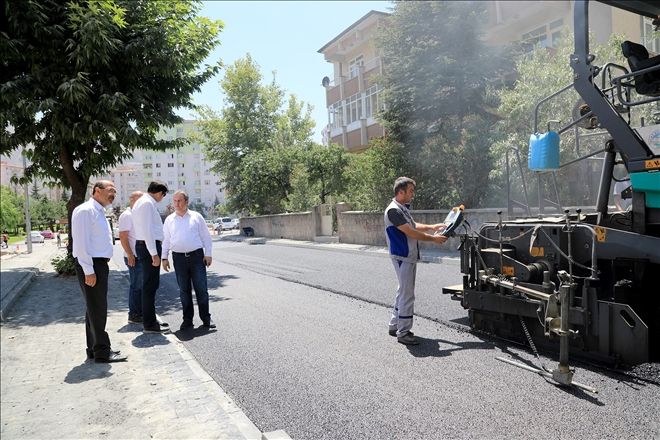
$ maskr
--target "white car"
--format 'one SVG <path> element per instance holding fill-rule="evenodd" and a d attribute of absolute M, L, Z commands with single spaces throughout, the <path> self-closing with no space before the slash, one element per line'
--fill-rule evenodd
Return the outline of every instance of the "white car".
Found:
<path fill-rule="evenodd" d="M 239 219 L 232 219 L 233 229 L 239 229 L 240 222 Z"/>
<path fill-rule="evenodd" d="M 34 243 L 44 243 L 44 238 L 39 231 L 31 231 L 30 235 L 31 237 L 31 242 Z M 27 245 L 27 238 L 26 236 L 25 242 Z"/>
<path fill-rule="evenodd" d="M 225 217 L 217 219 L 216 218 L 217 225 L 215 229 L 219 231 L 230 230 L 234 228 L 234 223 L 230 217 Z"/>

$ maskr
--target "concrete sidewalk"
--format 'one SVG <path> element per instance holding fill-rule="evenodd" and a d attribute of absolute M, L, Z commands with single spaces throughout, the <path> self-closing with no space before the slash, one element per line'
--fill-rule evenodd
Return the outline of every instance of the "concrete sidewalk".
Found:
<path fill-rule="evenodd" d="M 135 439 L 155 438 L 168 439 L 264 439 L 289 438 L 283 430 L 264 434 L 256 427 L 201 367 L 174 335 L 143 334 L 141 324 L 127 324 L 126 302 L 128 283 L 125 274 L 111 263 L 107 329 L 114 348 L 129 356 L 127 363 L 99 364 L 86 360 L 83 298 L 76 278 L 56 276 L 49 259 L 59 250 L 48 244 L 29 255 L 25 254 L 2 259 L 2 296 L 11 291 L 17 293 L 14 306 L 2 314 L 6 316 L 1 328 L 1 438 L 6 439 L 77 439 L 86 438 Z"/>

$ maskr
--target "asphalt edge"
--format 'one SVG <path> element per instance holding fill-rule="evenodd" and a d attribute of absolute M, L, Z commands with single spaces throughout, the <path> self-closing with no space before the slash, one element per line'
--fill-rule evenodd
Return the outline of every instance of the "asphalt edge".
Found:
<path fill-rule="evenodd" d="M 222 388 L 207 372 L 180 340 L 179 340 L 171 330 L 163 335 L 175 347 L 186 364 L 196 376 L 200 379 L 207 389 L 217 400 L 221 406 L 234 422 L 239 430 L 247 439 L 254 440 L 286 440 L 291 439 L 284 430 L 280 430 L 266 433 L 262 433 L 259 429 L 247 416 L 244 412 Z M 121 272 L 126 280 L 129 281 L 129 276 L 128 272 L 120 268 L 115 262 L 111 260 L 116 269 Z"/>
<path fill-rule="evenodd" d="M 239 235 L 229 236 L 220 237 L 213 241 L 226 241 L 243 242 L 247 244 L 263 244 L 321 250 L 335 252 L 341 252 L 357 254 L 367 254 L 390 259 L 390 255 L 386 252 L 370 250 L 371 249 L 356 249 L 348 247 L 340 247 L 330 244 L 306 242 L 304 241 L 297 243 L 289 241 L 278 241 L 278 239 L 271 239 L 264 237 L 259 237 L 249 238 Z M 420 262 L 426 263 L 443 264 L 460 266 L 460 257 L 433 256 L 429 256 L 421 255 Z"/>

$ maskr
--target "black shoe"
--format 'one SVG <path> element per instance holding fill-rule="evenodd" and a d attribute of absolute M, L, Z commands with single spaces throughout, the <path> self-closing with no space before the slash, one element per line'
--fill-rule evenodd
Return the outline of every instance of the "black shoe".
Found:
<path fill-rule="evenodd" d="M 180 327 L 180 331 L 185 331 L 185 330 L 193 328 L 194 326 L 192 322 L 188 322 L 184 321 L 181 325 Z"/>
<path fill-rule="evenodd" d="M 160 320 L 159 318 L 157 321 L 160 326 L 163 327 L 169 328 L 169 324 Z"/>
<path fill-rule="evenodd" d="M 125 355 L 121 355 L 117 352 L 111 351 L 108 357 L 106 358 L 95 358 L 95 362 L 98 363 L 105 363 L 122 362 L 127 360 L 127 357 Z"/>
<path fill-rule="evenodd" d="M 165 333 L 169 331 L 169 327 L 165 327 L 157 324 L 157 326 L 153 327 L 145 327 L 143 330 L 144 333 Z"/>
<path fill-rule="evenodd" d="M 143 319 L 141 315 L 133 314 L 135 315 L 129 315 L 128 320 L 129 323 L 142 323 L 143 321 Z"/>
<path fill-rule="evenodd" d="M 205 328 L 210 329 L 215 329 L 216 327 L 216 326 L 212 319 L 208 319 L 210 320 L 204 322 L 202 326 Z"/>
<path fill-rule="evenodd" d="M 95 357 L 93 350 L 92 350 L 86 349 L 87 359 L 94 359 Z M 118 355 L 120 354 L 120 350 L 116 350 L 115 352 L 114 350 L 110 352 Z"/>

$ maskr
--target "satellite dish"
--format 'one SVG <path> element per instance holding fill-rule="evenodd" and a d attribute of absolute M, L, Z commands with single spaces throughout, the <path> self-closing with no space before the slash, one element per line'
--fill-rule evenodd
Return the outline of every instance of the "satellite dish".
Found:
<path fill-rule="evenodd" d="M 324 76 L 322 80 L 322 86 L 324 87 L 328 87 L 330 83 L 330 80 L 328 76 Z"/>

